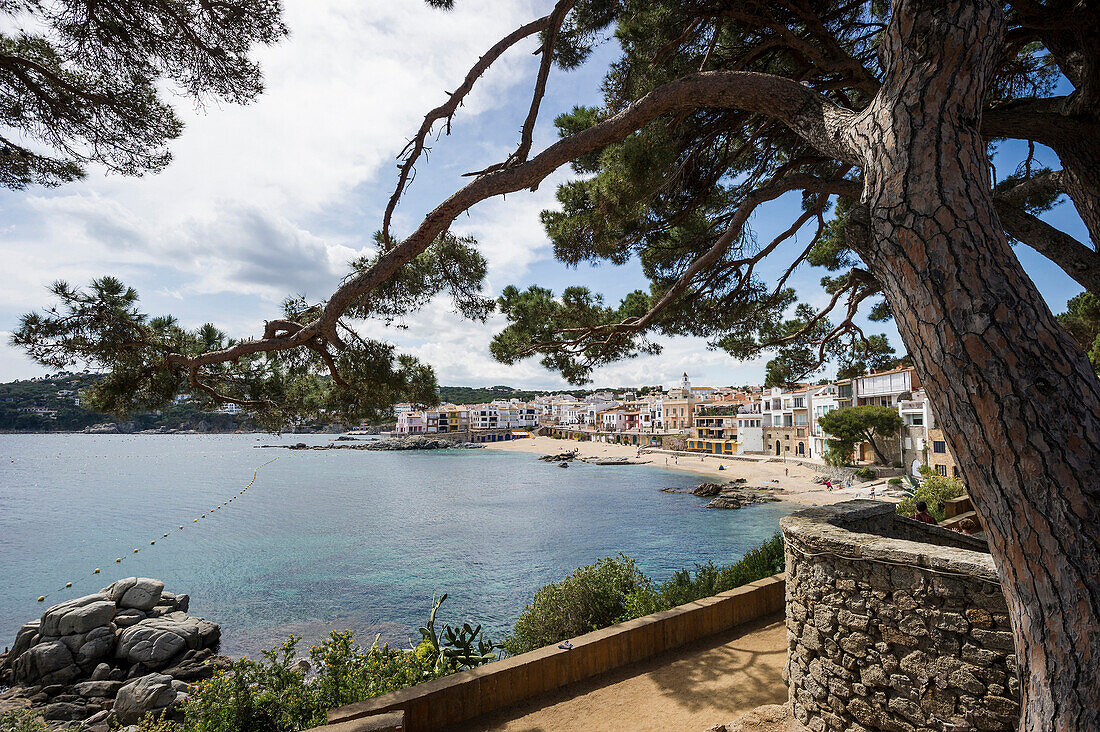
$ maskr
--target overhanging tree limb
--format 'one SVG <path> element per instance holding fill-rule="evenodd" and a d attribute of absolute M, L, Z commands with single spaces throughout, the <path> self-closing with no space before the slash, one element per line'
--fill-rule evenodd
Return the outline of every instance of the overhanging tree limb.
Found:
<path fill-rule="evenodd" d="M 382 232 L 384 241 L 389 241 L 392 216 L 412 175 L 415 165 L 426 146 L 427 139 L 436 121 L 445 120 L 448 135 L 451 120 L 480 77 L 509 49 L 517 43 L 548 28 L 555 14 L 551 13 L 527 24 L 510 33 L 495 44 L 471 67 L 461 85 L 449 95 L 447 101 L 427 114 L 414 138 L 409 142 L 399 156 L 403 159 L 399 166 L 399 177 L 394 191 L 389 198 L 383 217 Z"/>

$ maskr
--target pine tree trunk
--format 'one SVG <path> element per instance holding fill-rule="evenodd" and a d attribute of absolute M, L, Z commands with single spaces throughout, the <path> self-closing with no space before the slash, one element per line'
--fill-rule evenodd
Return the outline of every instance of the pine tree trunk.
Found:
<path fill-rule="evenodd" d="M 1067 192 L 1084 223 L 1094 246 L 1100 246 L 1100 140 L 1093 137 L 1070 141 L 1060 147 L 1059 152 L 1060 159 L 1063 164 L 1063 177 Z"/>
<path fill-rule="evenodd" d="M 877 459 L 878 464 L 885 466 L 889 465 L 889 461 L 887 457 L 880 448 L 875 439 L 873 433 L 867 433 L 866 438 L 867 442 L 871 445 L 872 450 Z"/>
<path fill-rule="evenodd" d="M 1033 732 L 1100 730 L 1100 384 L 1082 351 L 1057 323 L 1005 240 L 993 207 L 985 145 L 978 131 L 987 75 L 1001 49 L 1002 7 L 990 0 L 901 0 L 895 7 L 885 50 L 888 76 L 881 94 L 856 124 L 852 140 L 863 149 L 870 236 L 858 250 L 882 286 L 937 417 L 948 438 L 988 536 L 1012 615 L 1023 699 L 1021 728 Z"/>

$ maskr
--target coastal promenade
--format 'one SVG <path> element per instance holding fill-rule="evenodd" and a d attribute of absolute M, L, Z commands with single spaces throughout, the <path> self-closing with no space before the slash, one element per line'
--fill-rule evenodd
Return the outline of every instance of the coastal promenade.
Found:
<path fill-rule="evenodd" d="M 535 697 L 508 708 L 449 729 L 455 732 L 488 732 L 493 729 L 508 732 L 563 732 L 577 730 L 601 730 L 605 732 L 640 732 L 672 730 L 705 730 L 761 705 L 786 703 L 787 687 L 781 676 L 787 652 L 787 634 L 781 614 L 740 626 L 639 663 Z"/>

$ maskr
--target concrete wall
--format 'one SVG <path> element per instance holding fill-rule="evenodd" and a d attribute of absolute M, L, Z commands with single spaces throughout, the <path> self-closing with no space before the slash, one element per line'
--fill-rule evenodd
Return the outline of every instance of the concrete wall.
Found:
<path fill-rule="evenodd" d="M 851 501 L 833 506 L 800 511 L 781 520 L 787 544 L 787 620 L 789 647 L 787 670 L 791 703 L 799 720 L 816 732 L 882 730 L 895 732 L 1016 729 L 1020 698 L 1013 643 L 1005 602 L 990 555 L 972 538 L 895 516 L 894 505 L 871 501 Z"/>
<path fill-rule="evenodd" d="M 551 646 L 330 711 L 328 716 L 329 724 L 346 724 L 340 732 L 359 732 L 353 723 L 385 712 L 404 711 L 405 732 L 421 732 L 440 729 L 513 704 L 528 698 L 659 654 L 781 610 L 784 603 L 784 578 L 780 574 L 709 598 L 606 628 L 572 639 L 573 649 L 565 650 Z"/>
<path fill-rule="evenodd" d="M 763 427 L 747 427 L 745 428 L 738 428 L 737 434 L 738 440 L 738 454 L 753 453 L 762 453 L 764 445 L 763 440 Z"/>

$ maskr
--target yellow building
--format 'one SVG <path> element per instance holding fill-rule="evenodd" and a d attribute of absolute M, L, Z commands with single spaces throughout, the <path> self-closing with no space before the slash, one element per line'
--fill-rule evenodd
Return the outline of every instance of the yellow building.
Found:
<path fill-rule="evenodd" d="M 691 435 L 686 442 L 686 450 L 704 453 L 732 455 L 737 452 L 736 406 L 730 405 L 702 407 L 699 413 L 694 416 Z"/>

